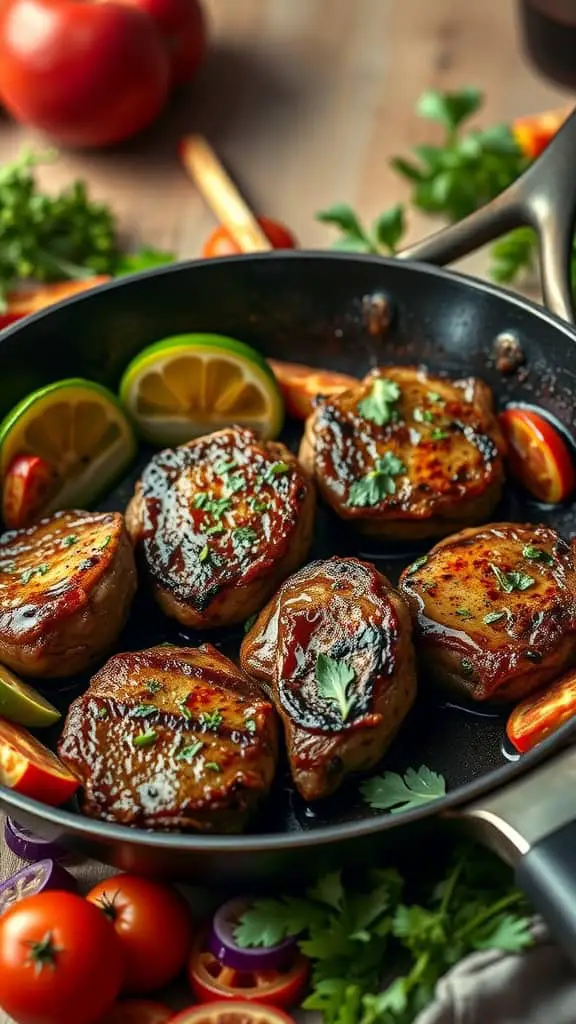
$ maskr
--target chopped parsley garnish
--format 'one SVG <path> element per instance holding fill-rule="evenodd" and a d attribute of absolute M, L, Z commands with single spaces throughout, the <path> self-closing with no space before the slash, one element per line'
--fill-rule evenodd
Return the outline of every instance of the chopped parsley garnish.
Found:
<path fill-rule="evenodd" d="M 539 549 L 531 545 L 526 545 L 522 551 L 522 555 L 526 558 L 533 561 L 540 561 L 549 564 L 553 564 L 553 557 L 547 552 L 541 549 Z"/>
<path fill-rule="evenodd" d="M 254 613 L 245 621 L 244 626 L 244 634 L 248 633 L 254 624 L 258 616 L 258 613 Z"/>
<path fill-rule="evenodd" d="M 217 731 L 223 720 L 223 716 L 220 711 L 216 710 L 212 712 L 201 712 L 199 716 L 199 721 L 202 726 L 211 731 Z"/>
<path fill-rule="evenodd" d="M 214 498 L 207 492 L 200 492 L 194 496 L 193 503 L 194 507 L 211 515 L 217 520 L 226 512 L 230 509 L 232 503 L 229 497 Z"/>
<path fill-rule="evenodd" d="M 241 473 L 238 473 L 228 477 L 225 482 L 227 491 L 226 500 L 232 495 L 241 490 L 245 485 L 245 479 Z"/>
<path fill-rule="evenodd" d="M 538 611 L 535 615 L 532 624 L 532 629 L 536 629 L 540 627 L 544 619 L 544 611 Z"/>
<path fill-rule="evenodd" d="M 26 585 L 35 575 L 45 576 L 49 571 L 50 567 L 48 563 L 43 563 L 37 566 L 29 568 L 23 571 L 21 575 L 21 582 Z"/>
<path fill-rule="evenodd" d="M 108 547 L 112 539 L 111 535 L 107 535 L 102 542 L 102 543 L 97 546 L 99 550 L 103 550 Z"/>
<path fill-rule="evenodd" d="M 200 551 L 198 556 L 200 563 L 204 563 L 209 557 L 210 551 L 208 543 L 206 543 Z"/>
<path fill-rule="evenodd" d="M 424 555 L 419 557 L 407 568 L 406 573 L 408 575 L 412 575 L 420 568 L 428 562 L 428 556 Z"/>
<path fill-rule="evenodd" d="M 145 718 L 157 712 L 158 708 L 154 705 L 148 704 L 140 704 L 132 709 L 129 713 L 131 717 L 141 717 Z"/>
<path fill-rule="evenodd" d="M 433 422 L 434 417 L 433 413 L 429 410 L 416 407 L 413 412 L 413 417 L 416 422 L 423 423 L 429 423 Z"/>
<path fill-rule="evenodd" d="M 151 729 L 133 737 L 133 745 L 136 747 L 142 747 L 149 746 L 155 743 L 155 742 L 158 737 L 156 731 Z"/>
<path fill-rule="evenodd" d="M 264 472 L 262 479 L 263 483 L 269 484 L 273 484 L 276 477 L 283 475 L 290 470 L 289 464 L 284 461 L 278 461 L 267 466 Z"/>
<path fill-rule="evenodd" d="M 160 681 L 156 679 L 150 679 L 147 684 L 146 687 L 149 693 L 153 694 L 158 692 L 164 689 L 164 684 Z"/>
<path fill-rule="evenodd" d="M 491 612 L 484 616 L 483 621 L 486 625 L 498 622 L 504 618 L 508 618 L 511 614 L 510 609 L 505 609 L 497 611 Z"/>
<path fill-rule="evenodd" d="M 255 530 L 251 527 L 243 526 L 235 529 L 232 534 L 232 539 L 233 545 L 236 550 L 243 550 L 251 546 L 257 540 L 258 536 Z"/>
<path fill-rule="evenodd" d="M 175 760 L 192 761 L 204 745 L 204 741 L 198 740 L 182 749 L 177 756 Z"/>
<path fill-rule="evenodd" d="M 535 583 L 535 578 L 517 571 L 504 572 L 492 563 L 490 563 L 490 567 L 495 575 L 500 587 L 504 592 L 509 593 L 515 590 L 522 591 L 526 590 Z"/>
<path fill-rule="evenodd" d="M 441 428 L 434 428 L 431 432 L 430 436 L 433 441 L 437 441 L 446 439 L 450 436 L 449 432 Z"/>
<path fill-rule="evenodd" d="M 186 720 L 191 720 L 193 716 L 192 713 L 187 704 L 187 698 L 183 698 L 178 704 L 178 705 L 183 716 Z"/>
<path fill-rule="evenodd" d="M 473 671 L 473 664 L 470 659 L 466 658 L 462 658 L 460 663 L 462 671 L 466 675 L 471 675 Z"/>
<path fill-rule="evenodd" d="M 74 534 L 70 534 L 62 539 L 62 547 L 67 548 L 72 546 L 78 542 L 78 536 Z"/>
<path fill-rule="evenodd" d="M 472 619 L 473 617 L 472 612 L 468 609 L 464 607 L 455 609 L 457 615 L 463 619 Z"/>
<path fill-rule="evenodd" d="M 211 761 L 213 762 L 206 762 L 205 768 L 213 772 L 217 773 L 221 773 L 222 769 L 219 763 Z"/>
<path fill-rule="evenodd" d="M 257 726 L 255 720 L 251 718 L 247 718 L 245 721 L 245 725 L 246 731 L 251 735 L 255 735 Z"/>
<path fill-rule="evenodd" d="M 380 426 L 387 424 L 393 417 L 395 411 L 391 407 L 401 398 L 401 392 L 397 383 L 386 378 L 378 378 L 373 381 L 370 393 L 358 403 L 358 409 L 364 418 Z"/>
<path fill-rule="evenodd" d="M 232 470 L 237 468 L 237 464 L 235 460 L 222 460 L 214 466 L 214 473 L 217 475 L 225 475 Z"/>
<path fill-rule="evenodd" d="M 319 654 L 316 661 L 315 677 L 319 695 L 337 707 L 343 722 L 347 720 L 354 705 L 356 695 L 351 687 L 356 677 L 356 673 L 350 665 L 324 654 Z"/>
<path fill-rule="evenodd" d="M 217 535 L 222 533 L 226 530 L 222 523 L 218 523 L 208 528 L 204 531 L 207 536 Z"/>
<path fill-rule="evenodd" d="M 104 720 L 108 718 L 108 710 L 105 706 L 101 706 L 97 709 L 96 716 L 98 720 Z"/>
<path fill-rule="evenodd" d="M 263 512 L 268 510 L 270 506 L 269 506 L 268 502 L 262 500 L 254 496 L 250 500 L 249 504 L 252 511 L 259 512 Z"/>
<path fill-rule="evenodd" d="M 445 406 L 445 401 L 440 394 L 436 392 L 431 391 L 426 394 L 429 400 L 434 403 L 438 403 Z"/>
<path fill-rule="evenodd" d="M 407 472 L 406 465 L 390 451 L 386 451 L 382 457 L 376 460 L 374 469 L 365 476 L 351 485 L 349 497 L 347 502 L 348 506 L 364 507 L 378 505 L 386 496 L 396 493 L 396 484 L 393 478 Z"/>

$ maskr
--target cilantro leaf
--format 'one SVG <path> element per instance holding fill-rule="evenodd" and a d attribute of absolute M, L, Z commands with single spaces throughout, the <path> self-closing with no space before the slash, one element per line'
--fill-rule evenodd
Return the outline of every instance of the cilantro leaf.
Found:
<path fill-rule="evenodd" d="M 466 87 L 456 92 L 442 92 L 435 90 L 428 90 L 420 98 L 417 105 L 417 113 L 422 117 L 430 120 L 437 121 L 445 127 L 449 133 L 453 133 L 463 122 L 479 109 L 484 97 L 479 89 L 471 87 Z"/>
<path fill-rule="evenodd" d="M 339 710 L 343 723 L 347 720 L 353 708 L 356 694 L 350 688 L 356 677 L 354 669 L 343 661 L 339 661 L 327 655 L 320 653 L 317 658 L 315 673 L 318 691 L 321 697 L 335 705 Z"/>
<path fill-rule="evenodd" d="M 388 495 L 396 493 L 396 484 L 393 477 L 407 472 L 407 468 L 402 461 L 390 451 L 386 451 L 382 457 L 376 460 L 374 469 L 359 480 L 354 482 L 351 486 L 347 503 L 349 506 L 364 507 L 377 505 Z"/>
<path fill-rule="evenodd" d="M 474 940 L 474 949 L 498 949 L 512 953 L 519 952 L 534 943 L 530 927 L 531 923 L 530 919 L 526 917 L 517 917 L 510 914 L 504 914 L 493 922 L 492 930 L 482 937 Z"/>
<path fill-rule="evenodd" d="M 378 378 L 373 381 L 370 393 L 358 403 L 358 409 L 364 418 L 381 426 L 387 424 L 392 416 L 392 406 L 399 400 L 401 393 L 397 383 L 387 378 Z"/>
<path fill-rule="evenodd" d="M 342 908 L 344 896 L 344 892 L 341 875 L 341 871 L 335 871 L 320 877 L 315 886 L 308 891 L 309 896 L 317 901 L 333 908 L 338 911 Z"/>
<path fill-rule="evenodd" d="M 258 899 L 252 902 L 251 906 L 240 918 L 234 929 L 234 937 L 240 948 L 268 948 L 277 944 L 287 937 L 294 936 L 304 932 L 316 923 L 321 924 L 326 922 L 326 910 L 305 899 L 287 896 L 280 899 Z"/>
<path fill-rule="evenodd" d="M 502 590 L 507 593 L 513 592 L 514 590 L 523 591 L 531 587 L 535 582 L 535 578 L 517 571 L 504 572 L 498 567 L 490 562 L 490 567 L 495 575 L 499 585 Z"/>
<path fill-rule="evenodd" d="M 421 806 L 446 795 L 446 785 L 443 776 L 422 765 L 417 771 L 412 768 L 408 769 L 403 777 L 397 773 L 389 771 L 366 781 L 361 786 L 362 796 L 373 809 L 388 810 L 392 813 L 397 813 Z"/>
<path fill-rule="evenodd" d="M 375 221 L 372 228 L 372 234 L 379 247 L 392 254 L 397 251 L 399 243 L 404 235 L 406 229 L 405 218 L 405 208 L 403 204 L 399 203 L 380 214 Z"/>
<path fill-rule="evenodd" d="M 546 551 L 531 545 L 525 545 L 522 551 L 522 555 L 526 558 L 533 561 L 540 561 L 546 564 L 553 564 L 553 556 Z"/>

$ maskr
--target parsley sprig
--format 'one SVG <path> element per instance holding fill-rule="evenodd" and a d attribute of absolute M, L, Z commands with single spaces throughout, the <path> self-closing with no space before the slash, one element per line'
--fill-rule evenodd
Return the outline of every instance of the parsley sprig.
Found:
<path fill-rule="evenodd" d="M 391 451 L 386 451 L 383 456 L 375 460 L 375 468 L 359 480 L 354 482 L 351 486 L 347 505 L 358 507 L 374 506 L 378 504 L 387 496 L 396 493 L 396 483 L 394 477 L 407 473 L 407 469 L 403 462 Z"/>
<path fill-rule="evenodd" d="M 397 420 L 399 416 L 398 412 L 394 407 L 401 395 L 400 389 L 397 383 L 387 378 L 378 378 L 373 381 L 369 394 L 358 403 L 358 409 L 364 418 L 380 426 L 384 426 L 392 420 Z"/>
<path fill-rule="evenodd" d="M 419 769 L 409 768 L 404 775 L 389 771 L 365 781 L 361 786 L 362 796 L 373 809 L 388 810 L 394 814 L 421 806 L 446 795 L 446 785 L 443 776 L 423 765 Z"/>
<path fill-rule="evenodd" d="M 353 708 L 356 696 L 352 686 L 356 677 L 355 670 L 348 664 L 321 653 L 317 658 L 315 676 L 318 692 L 323 699 L 336 706 L 343 722 L 346 722 Z"/>
<path fill-rule="evenodd" d="M 301 951 L 312 960 L 312 987 L 303 1009 L 320 1011 L 326 1024 L 410 1024 L 419 1010 L 430 1003 L 438 978 L 470 951 L 493 948 L 517 952 L 532 944 L 527 905 L 524 896 L 512 887 L 510 870 L 485 851 L 467 844 L 453 849 L 433 874 L 423 879 L 420 865 L 417 878 L 405 880 L 393 869 L 357 872 L 348 879 L 340 871 L 322 875 L 306 892 L 275 899 L 257 899 L 239 920 L 235 930 L 235 939 L 242 948 L 270 947 L 288 936 L 297 936 Z M 392 963 L 402 964 L 403 974 L 386 984 Z"/>
<path fill-rule="evenodd" d="M 494 198 L 514 181 L 532 162 L 522 151 L 510 126 L 501 124 L 482 129 L 470 129 L 469 122 L 481 109 L 485 97 L 477 88 L 467 87 L 455 92 L 426 91 L 419 99 L 416 110 L 421 117 L 438 125 L 444 132 L 441 142 L 416 144 L 408 157 L 396 156 L 390 162 L 393 169 L 410 187 L 409 203 L 395 205 L 378 216 L 370 228 L 364 226 L 355 211 L 348 204 L 338 203 L 316 214 L 317 219 L 338 228 L 340 233 L 333 246 L 338 249 L 382 254 L 395 253 L 401 247 L 407 228 L 409 207 L 455 222 L 463 218 Z M 490 274 L 498 282 L 509 283 L 534 273 L 537 255 L 537 236 L 531 227 L 521 227 L 506 235 L 492 246 Z M 576 293 L 576 237 L 572 255 L 572 281 Z"/>

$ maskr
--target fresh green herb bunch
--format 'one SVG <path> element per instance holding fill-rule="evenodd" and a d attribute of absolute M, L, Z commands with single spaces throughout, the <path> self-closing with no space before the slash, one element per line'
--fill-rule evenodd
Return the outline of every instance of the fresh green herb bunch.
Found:
<path fill-rule="evenodd" d="M 320 1011 L 326 1024 L 411 1024 L 416 1014 L 432 1001 L 435 985 L 442 974 L 471 951 L 493 948 L 517 953 L 531 944 L 529 909 L 523 895 L 512 887 L 510 870 L 485 851 L 469 844 L 454 849 L 432 878 L 405 881 L 395 869 L 360 872 L 344 884 L 341 872 L 326 873 L 302 896 L 256 900 L 239 921 L 234 935 L 241 947 L 270 947 L 287 936 L 298 936 L 300 949 L 312 960 L 312 991 L 303 1004 L 305 1009 Z M 393 978 L 394 965 L 404 972 Z"/>
<path fill-rule="evenodd" d="M 115 222 L 110 210 L 101 204 L 90 201 L 84 183 L 76 182 L 54 197 L 39 191 L 33 171 L 37 165 L 55 159 L 52 153 L 36 155 L 25 151 L 17 160 L 0 168 L 0 303 L 5 302 L 7 292 L 21 279 L 44 281 L 89 277 L 95 274 L 111 273 L 118 257 Z"/>
<path fill-rule="evenodd" d="M 340 249 L 385 254 L 397 252 L 405 235 L 408 206 L 445 218 L 450 222 L 458 221 L 496 197 L 528 167 L 531 161 L 521 150 L 509 126 L 502 124 L 482 130 L 468 130 L 468 120 L 481 109 L 484 97 L 478 89 L 468 87 L 456 92 L 427 91 L 420 97 L 416 109 L 420 116 L 439 125 L 445 134 L 439 144 L 420 144 L 413 147 L 411 158 L 393 157 L 389 163 L 411 186 L 409 205 L 398 204 L 381 214 L 368 230 L 350 206 L 340 203 L 317 214 L 317 220 L 335 225 L 342 233 L 333 246 Z M 493 246 L 490 274 L 497 282 L 508 283 L 533 274 L 536 266 L 537 241 L 535 232 L 526 226 L 507 234 Z M 576 294 L 576 241 L 572 259 L 572 281 Z"/>
<path fill-rule="evenodd" d="M 5 311 L 7 294 L 23 279 L 44 282 L 66 279 L 82 279 L 101 274 L 116 275 L 133 272 L 168 262 L 173 258 L 172 254 L 146 249 L 134 254 L 124 255 L 119 252 L 116 220 L 110 208 L 89 198 L 85 183 L 81 181 L 74 182 L 57 195 L 49 195 L 41 191 L 35 177 L 36 166 L 55 160 L 57 154 L 52 151 L 36 154 L 25 151 L 14 161 L 0 167 L 0 312 Z"/>

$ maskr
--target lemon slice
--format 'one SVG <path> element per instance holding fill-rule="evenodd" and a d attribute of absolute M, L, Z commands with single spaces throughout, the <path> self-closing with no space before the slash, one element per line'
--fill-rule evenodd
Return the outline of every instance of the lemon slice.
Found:
<path fill-rule="evenodd" d="M 6 667 L 0 664 L 0 715 L 15 723 L 30 727 L 37 727 L 48 726 L 59 720 L 62 714 L 50 703 L 46 700 L 31 686 L 23 682 Z"/>
<path fill-rule="evenodd" d="M 263 357 L 248 345 L 223 336 L 208 334 L 191 334 L 172 337 L 147 347 L 128 365 L 120 385 L 120 397 L 144 438 L 158 445 L 179 445 L 204 434 L 232 425 L 251 427 L 265 440 L 277 436 L 282 427 L 284 412 L 283 401 L 273 373 Z"/>
<path fill-rule="evenodd" d="M 105 388 L 93 382 L 80 379 L 70 379 L 57 382 L 33 392 L 16 405 L 0 425 L 0 478 L 4 478 L 13 459 L 19 455 L 37 455 L 48 462 L 58 477 L 59 485 L 43 513 L 74 507 L 88 507 L 120 477 L 137 452 L 133 430 L 116 397 Z"/>

